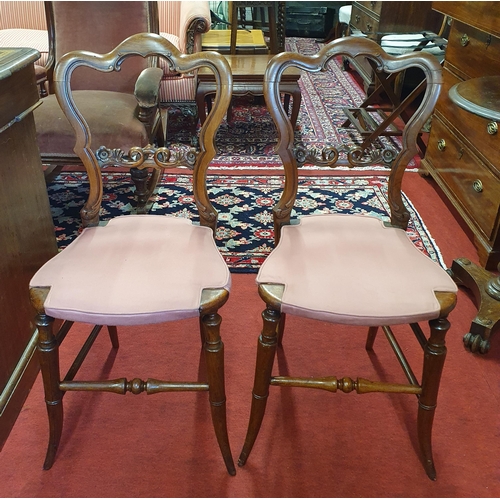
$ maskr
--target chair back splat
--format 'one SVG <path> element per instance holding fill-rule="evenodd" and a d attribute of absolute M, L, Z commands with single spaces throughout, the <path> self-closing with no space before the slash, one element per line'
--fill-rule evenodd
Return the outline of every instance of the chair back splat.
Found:
<path fill-rule="evenodd" d="M 387 54 L 372 40 L 348 37 L 333 41 L 311 56 L 292 53 L 279 53 L 269 62 L 264 79 L 265 99 L 278 131 L 278 152 L 284 165 L 285 183 L 281 197 L 273 210 L 276 247 L 266 259 L 257 276 L 258 291 L 265 304 L 262 332 L 258 344 L 252 404 L 246 439 L 239 460 L 240 467 L 246 463 L 262 424 L 270 386 L 322 389 L 331 392 L 356 392 L 360 394 L 377 392 L 411 394 L 418 398 L 417 430 L 423 464 L 429 479 L 437 478 L 430 443 L 440 379 L 446 354 L 445 335 L 450 326 L 447 316 L 456 304 L 457 287 L 445 270 L 414 246 L 405 232 L 410 217 L 402 199 L 401 186 L 406 167 L 417 152 L 416 137 L 432 111 L 441 88 L 441 67 L 433 56 L 419 52 L 395 57 Z M 405 123 L 400 152 L 389 146 L 367 150 L 358 146 L 345 150 L 345 146 L 329 145 L 318 154 L 295 142 L 294 131 L 280 98 L 279 87 L 281 76 L 287 68 L 294 67 L 312 73 L 322 71 L 331 59 L 338 56 L 368 58 L 376 70 L 391 74 L 413 67 L 420 68 L 425 76 L 426 86 L 422 100 L 415 112 Z M 343 325 L 335 329 L 343 336 L 363 326 L 369 330 L 365 348 L 372 351 L 378 328 L 382 329 L 403 370 L 407 383 L 326 375 L 321 377 L 273 376 L 273 365 L 277 347 L 282 343 L 286 314 Z M 372 216 L 349 214 L 323 213 L 304 216 L 292 224 L 291 217 L 299 186 L 299 169 L 305 162 L 332 168 L 346 161 L 350 167 L 383 164 L 389 169 L 388 184 L 389 215 L 384 221 Z M 423 363 L 420 381 L 413 371 L 392 330 L 391 325 L 409 325 L 417 340 L 416 347 L 423 350 Z M 429 336 L 425 334 L 419 322 L 428 322 Z M 310 343 L 302 338 L 306 333 L 302 327 L 298 333 L 305 345 Z M 296 324 L 292 317 L 287 323 L 289 330 Z M 357 342 L 357 336 L 348 336 L 348 343 Z M 344 356 L 339 362 L 349 362 Z"/>
<path fill-rule="evenodd" d="M 145 392 L 149 394 L 172 391 L 208 391 L 214 429 L 227 470 L 233 476 L 235 471 L 227 434 L 224 377 L 224 350 L 220 335 L 221 318 L 217 311 L 228 299 L 230 284 L 229 270 L 214 242 L 217 214 L 209 199 L 206 184 L 207 169 L 216 152 L 214 137 L 231 100 L 232 76 L 227 61 L 219 54 L 207 51 L 185 56 L 169 42 L 157 34 L 141 33 L 128 38 L 108 53 L 101 54 L 85 51 L 70 52 L 60 58 L 54 73 L 55 92 L 60 105 L 76 134 L 75 152 L 86 167 L 90 186 L 88 198 L 81 212 L 84 230 L 72 243 L 37 271 L 30 283 L 31 301 L 37 313 L 35 321 L 39 331 L 38 349 L 49 419 L 49 442 L 44 468 L 52 468 L 62 433 L 63 419 L 62 397 L 66 391 L 106 391 L 120 394 Z M 80 110 L 71 88 L 71 76 L 80 68 L 103 72 L 118 71 L 125 60 L 133 58 L 163 57 L 178 73 L 191 72 L 201 67 L 209 67 L 214 73 L 218 88 L 215 103 L 199 134 L 199 151 L 192 149 L 183 152 L 153 145 L 133 147 L 128 151 L 103 147 L 93 141 L 92 130 Z M 107 326 L 113 347 L 118 348 L 117 326 L 164 323 L 198 316 L 206 362 L 206 381 L 182 382 L 152 379 L 77 380 L 78 371 L 103 325 Z M 101 169 L 111 166 L 141 170 L 151 168 L 156 172 L 181 165 L 193 168 L 193 191 L 200 218 L 200 226 L 184 218 L 143 214 L 116 217 L 105 223 L 99 224 L 99 214 L 103 192 Z M 75 321 L 96 325 L 66 375 L 61 378 L 59 368 L 59 347 Z M 61 328 L 54 333 L 54 319 L 63 320 Z M 147 265 L 148 261 L 162 265 Z"/>

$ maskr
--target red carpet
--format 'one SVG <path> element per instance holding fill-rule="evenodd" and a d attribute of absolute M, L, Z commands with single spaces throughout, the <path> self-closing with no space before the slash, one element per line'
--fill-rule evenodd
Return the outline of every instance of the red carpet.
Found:
<path fill-rule="evenodd" d="M 500 384 L 500 339 L 494 337 L 490 354 L 478 357 L 463 350 L 462 339 L 476 311 L 468 296 L 461 290 L 457 307 L 451 315 L 452 328 L 448 335 L 448 351 L 434 428 L 434 451 L 438 480 L 432 483 L 423 471 L 417 455 L 415 430 L 416 400 L 413 396 L 369 394 L 330 394 L 318 391 L 271 388 L 268 411 L 258 440 L 247 465 L 231 478 L 226 472 L 214 438 L 206 393 L 162 394 L 156 396 L 70 393 L 65 398 L 66 418 L 60 450 L 53 469 L 42 472 L 47 436 L 47 425 L 40 380 L 35 385 L 0 457 L 0 495 L 9 497 L 500 497 L 500 441 L 498 419 Z M 368 355 L 364 349 L 365 331 L 289 317 L 277 368 L 281 372 L 374 378 L 392 377 L 402 381 L 402 373 L 382 335 L 376 342 L 374 354 Z M 120 329 L 121 347 L 115 355 L 105 334 L 99 338 L 82 369 L 81 378 L 90 373 L 107 377 L 169 377 L 180 380 L 197 376 L 200 349 L 197 320 L 152 327 Z M 261 325 L 260 314 L 262 306 L 254 284 L 255 275 L 235 274 L 230 300 L 222 310 L 222 333 L 226 348 L 226 370 L 229 432 L 235 460 L 241 450 L 249 414 L 257 338 Z M 460 255 L 477 261 L 475 249 L 436 191 L 433 182 L 409 172 L 404 187 L 440 247 L 447 264 Z M 67 366 L 87 330 L 81 325 L 69 334 L 63 346 L 63 367 Z M 410 361 L 422 355 L 412 335 L 398 337 Z"/>

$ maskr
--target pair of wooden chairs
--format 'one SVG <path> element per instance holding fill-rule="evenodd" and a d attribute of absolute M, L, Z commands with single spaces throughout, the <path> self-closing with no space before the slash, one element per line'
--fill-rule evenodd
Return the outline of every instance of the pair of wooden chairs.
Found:
<path fill-rule="evenodd" d="M 221 318 L 218 311 L 229 298 L 230 273 L 213 240 L 218 215 L 207 196 L 206 170 L 215 154 L 215 135 L 231 100 L 232 76 L 226 59 L 215 51 L 182 56 L 169 42 L 155 34 L 138 34 L 127 39 L 107 55 L 76 51 L 64 55 L 56 67 L 54 80 L 57 99 L 76 133 L 75 152 L 85 165 L 90 183 L 89 197 L 82 210 L 83 232 L 65 249 L 47 263 L 34 275 L 29 288 L 39 334 L 38 352 L 42 371 L 50 433 L 44 468 L 49 469 L 54 463 L 63 428 L 63 397 L 67 391 L 105 391 L 123 394 L 155 393 L 181 390 L 208 391 L 214 428 L 228 473 L 236 474 L 227 432 L 224 372 L 224 349 L 220 334 Z M 270 385 L 319 388 L 334 392 L 397 392 L 416 395 L 418 402 L 418 434 L 424 466 L 429 478 L 436 479 L 431 447 L 431 433 L 442 369 L 446 354 L 445 335 L 450 325 L 446 317 L 455 305 L 457 288 L 446 272 L 416 249 L 404 233 L 409 216 L 401 198 L 401 182 L 406 165 L 416 153 L 415 138 L 434 106 L 441 86 L 441 69 L 432 57 L 421 54 L 398 57 L 387 56 L 373 41 L 359 39 L 343 39 L 332 42 L 313 57 L 283 52 L 272 59 L 265 75 L 265 98 L 279 133 L 278 152 L 285 168 L 285 186 L 280 200 L 273 210 L 277 245 L 258 273 L 258 291 L 265 304 L 262 333 L 259 339 L 251 415 L 246 439 L 238 464 L 246 463 L 263 419 Z M 311 72 L 320 71 L 332 58 L 342 54 L 352 57 L 365 56 L 374 60 L 378 69 L 391 73 L 415 65 L 424 71 L 428 83 L 424 98 L 414 117 L 406 124 L 402 151 L 390 161 L 389 190 L 390 222 L 384 223 L 371 217 L 332 215 L 305 216 L 298 225 L 290 223 L 298 182 L 298 163 L 292 125 L 284 110 L 279 93 L 279 77 L 290 65 Z M 218 88 L 213 108 L 200 130 L 199 151 L 193 154 L 193 191 L 201 222 L 194 226 L 187 219 L 143 214 L 118 217 L 106 223 L 98 223 L 102 194 L 101 168 L 107 165 L 107 151 L 92 142 L 91 130 L 72 98 L 71 75 L 81 66 L 101 71 L 118 70 L 124 60 L 132 56 L 145 57 L 161 56 L 180 74 L 205 66 L 213 70 Z M 382 327 L 409 379 L 408 385 L 347 378 L 305 378 L 272 376 L 276 348 L 283 333 L 286 314 L 369 328 L 367 347 L 371 349 L 378 328 Z M 83 381 L 76 378 L 79 369 L 103 325 L 107 327 L 113 347 L 118 347 L 117 326 L 162 323 L 191 317 L 199 317 L 207 368 L 206 381 L 183 382 L 149 379 Z M 112 160 L 123 167 L 161 169 L 190 161 L 173 156 L 167 148 L 136 148 Z M 419 383 L 393 336 L 390 325 L 409 322 L 424 351 L 422 375 Z M 59 366 L 59 347 L 74 321 L 96 325 L 66 375 L 61 377 Z M 338 155 L 331 147 L 320 162 L 334 165 Z M 427 338 L 418 322 L 429 321 L 430 334 Z M 144 258 L 162 265 L 144 266 Z M 354 152 L 353 163 L 363 160 Z M 54 322 L 62 324 L 56 333 Z"/>

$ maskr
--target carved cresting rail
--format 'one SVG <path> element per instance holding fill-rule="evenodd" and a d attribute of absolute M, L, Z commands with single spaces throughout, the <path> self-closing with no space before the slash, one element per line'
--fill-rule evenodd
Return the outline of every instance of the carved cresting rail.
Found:
<path fill-rule="evenodd" d="M 101 168 L 112 166 L 117 167 L 136 168 L 140 170 L 147 168 L 163 169 L 184 166 L 193 170 L 197 159 L 198 153 L 195 148 L 190 148 L 186 151 L 182 151 L 166 148 L 168 147 L 156 147 L 151 144 L 143 148 L 139 147 L 132 147 L 127 154 L 122 149 L 110 149 L 103 146 L 99 147 L 96 153 L 96 157 Z"/>

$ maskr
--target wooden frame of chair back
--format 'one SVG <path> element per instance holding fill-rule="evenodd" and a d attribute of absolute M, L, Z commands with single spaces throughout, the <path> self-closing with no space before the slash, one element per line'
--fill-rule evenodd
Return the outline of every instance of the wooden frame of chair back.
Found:
<path fill-rule="evenodd" d="M 389 178 L 389 202 L 391 210 L 391 225 L 406 229 L 409 217 L 401 196 L 401 183 L 406 166 L 417 153 L 416 139 L 420 131 L 432 112 L 440 92 L 442 84 L 442 70 L 437 60 L 431 55 L 422 52 L 409 54 L 397 57 L 386 54 L 378 44 L 368 39 L 352 37 L 335 40 L 324 46 L 317 54 L 310 56 L 286 52 L 277 55 L 269 62 L 264 79 L 264 94 L 268 109 L 278 130 L 278 141 L 277 152 L 282 159 L 285 171 L 285 187 L 280 200 L 273 210 L 275 222 L 275 244 L 279 242 L 281 226 L 289 223 L 298 184 L 298 167 L 307 162 L 334 168 L 338 164 L 339 150 L 334 146 L 324 148 L 319 159 L 314 152 L 309 152 L 294 146 L 294 133 L 293 128 L 281 102 L 278 86 L 272 83 L 279 81 L 284 71 L 291 66 L 310 72 L 321 72 L 333 57 L 344 56 L 351 58 L 364 56 L 371 60 L 378 71 L 393 73 L 403 71 L 411 67 L 418 67 L 423 71 L 427 81 L 427 85 L 421 103 L 404 128 L 402 138 L 402 148 L 399 154 L 389 148 L 375 153 L 366 161 L 363 157 L 364 151 L 353 146 L 348 153 L 349 167 L 374 163 L 382 163 L 390 166 L 391 172 Z"/>
<path fill-rule="evenodd" d="M 166 168 L 185 165 L 193 169 L 193 186 L 194 196 L 200 215 L 200 224 L 210 227 L 215 231 L 217 220 L 217 213 L 209 199 L 205 182 L 207 169 L 216 152 L 215 145 L 215 136 L 219 125 L 227 110 L 231 99 L 232 85 L 232 74 L 225 58 L 214 52 L 206 52 L 187 55 L 181 53 L 166 39 L 156 34 L 144 33 L 129 37 L 108 54 L 98 54 L 87 52 L 71 52 L 62 57 L 56 67 L 54 78 L 55 89 L 58 101 L 76 134 L 75 152 L 81 159 L 89 176 L 90 190 L 88 199 L 81 211 L 83 226 L 98 224 L 102 193 L 101 167 L 109 164 L 139 169 L 154 168 L 157 173 Z M 155 56 L 164 57 L 178 73 L 188 73 L 206 65 L 213 70 L 219 91 L 217 94 L 214 108 L 201 128 L 199 137 L 200 151 L 191 150 L 182 157 L 165 147 L 134 148 L 126 154 L 122 151 L 102 149 L 94 151 L 91 145 L 91 132 L 88 125 L 71 96 L 70 84 L 73 71 L 79 66 L 86 66 L 103 72 L 118 71 L 123 60 L 132 56 L 150 57 Z"/>

